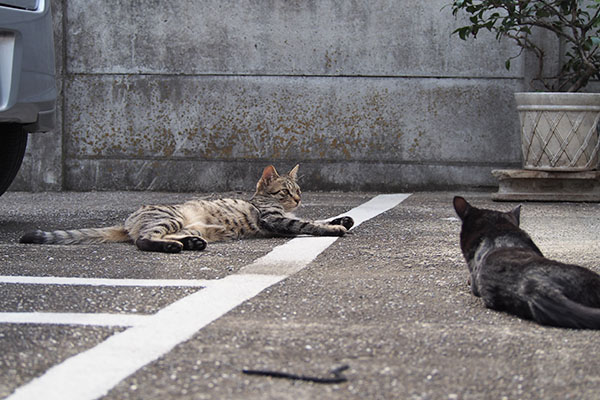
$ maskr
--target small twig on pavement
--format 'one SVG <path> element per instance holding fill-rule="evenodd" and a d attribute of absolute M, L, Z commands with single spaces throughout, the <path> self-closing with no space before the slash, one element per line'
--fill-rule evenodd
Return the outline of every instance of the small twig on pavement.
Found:
<path fill-rule="evenodd" d="M 284 372 L 267 370 L 262 370 L 242 369 L 243 374 L 266 376 L 277 378 L 306 381 L 323 384 L 333 384 L 346 382 L 348 379 L 341 373 L 349 368 L 347 364 L 334 369 L 329 373 L 334 376 L 327 378 L 293 374 Z"/>

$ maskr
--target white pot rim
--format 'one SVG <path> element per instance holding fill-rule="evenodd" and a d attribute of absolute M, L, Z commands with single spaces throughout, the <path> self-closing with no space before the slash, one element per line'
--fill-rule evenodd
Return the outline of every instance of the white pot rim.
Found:
<path fill-rule="evenodd" d="M 550 109 L 557 107 L 574 107 L 573 111 L 580 108 L 580 111 L 600 111 L 600 93 L 574 93 L 552 92 L 518 92 L 514 94 L 518 109 L 523 110 L 535 108 L 546 107 Z"/>
<path fill-rule="evenodd" d="M 550 95 L 563 95 L 567 96 L 580 95 L 587 95 L 596 96 L 600 95 L 600 93 L 592 92 L 549 92 L 533 91 L 531 92 L 515 92 L 515 94 L 539 95 L 541 96 Z"/>
<path fill-rule="evenodd" d="M 575 93 L 553 92 L 517 92 L 513 94 L 518 104 L 552 104 L 556 105 L 565 104 L 570 104 L 574 105 L 579 104 L 583 105 L 586 104 L 600 104 L 600 93 L 581 93 L 577 92 Z"/>

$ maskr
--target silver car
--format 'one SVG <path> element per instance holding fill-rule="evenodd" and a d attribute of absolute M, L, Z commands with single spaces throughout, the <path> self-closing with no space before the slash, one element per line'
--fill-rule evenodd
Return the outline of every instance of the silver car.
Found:
<path fill-rule="evenodd" d="M 25 151 L 28 133 L 49 131 L 55 127 L 55 112 L 57 93 L 55 71 L 53 33 L 52 20 L 49 0 L 0 0 L 0 195 L 8 188 L 19 170 Z"/>

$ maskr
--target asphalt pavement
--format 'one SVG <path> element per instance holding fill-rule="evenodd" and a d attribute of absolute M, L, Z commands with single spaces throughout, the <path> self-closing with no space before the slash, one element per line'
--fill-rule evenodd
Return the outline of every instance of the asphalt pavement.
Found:
<path fill-rule="evenodd" d="M 350 234 L 335 241 L 302 269 L 279 280 L 222 315 L 107 388 L 105 399 L 560 399 L 596 399 L 600 390 L 600 332 L 549 328 L 486 309 L 478 298 L 473 297 L 467 285 L 467 270 L 458 246 L 459 223 L 452 208 L 452 197 L 458 193 L 475 205 L 508 210 L 517 204 L 491 202 L 491 192 L 430 192 L 413 194 L 398 205 L 362 223 Z M 145 327 L 134 318 L 155 315 L 210 289 L 210 282 L 223 282 L 291 239 L 263 239 L 210 244 L 205 251 L 174 254 L 144 253 L 127 243 L 71 246 L 18 245 L 18 237 L 28 230 L 105 226 L 120 222 L 141 204 L 176 203 L 195 197 L 250 196 L 246 193 L 202 194 L 125 192 L 59 193 L 31 193 L 9 192 L 0 197 L 0 322 L 0 351 L 0 398 L 6 398 L 37 381 L 53 382 L 52 371 L 102 347 L 105 343 L 137 327 Z M 600 205 L 591 203 L 523 203 L 521 224 L 547 256 L 600 271 Z M 335 216 L 373 199 L 378 193 L 305 193 L 298 215 L 312 220 Z M 332 377 L 331 370 L 345 366 L 345 382 L 322 383 L 242 373 L 244 369 L 266 370 L 308 377 Z M 194 304 L 200 315 L 214 309 L 220 298 Z M 123 363 L 138 355 L 126 348 L 122 352 Z M 100 365 L 96 372 L 102 379 L 112 367 Z M 140 348 L 161 345 L 153 341 L 137 343 Z M 62 283 L 56 278 L 73 278 L 75 283 Z M 54 322 L 34 319 L 47 316 L 58 319 Z M 154 281 L 157 285 L 140 285 L 138 281 Z M 93 284 L 94 279 L 105 280 L 103 285 Z M 26 278 L 41 280 L 32 284 Z M 24 317 L 23 322 L 9 320 Z"/>

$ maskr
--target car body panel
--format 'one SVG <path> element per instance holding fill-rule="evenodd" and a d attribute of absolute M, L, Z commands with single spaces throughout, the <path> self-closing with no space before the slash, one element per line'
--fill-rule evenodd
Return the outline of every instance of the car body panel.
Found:
<path fill-rule="evenodd" d="M 53 29 L 49 0 L 27 0 L 23 1 L 7 0 L 0 0 L 0 123 L 8 122 L 22 124 L 25 130 L 30 132 L 52 130 L 55 125 L 55 112 L 57 95 L 54 56 Z"/>

